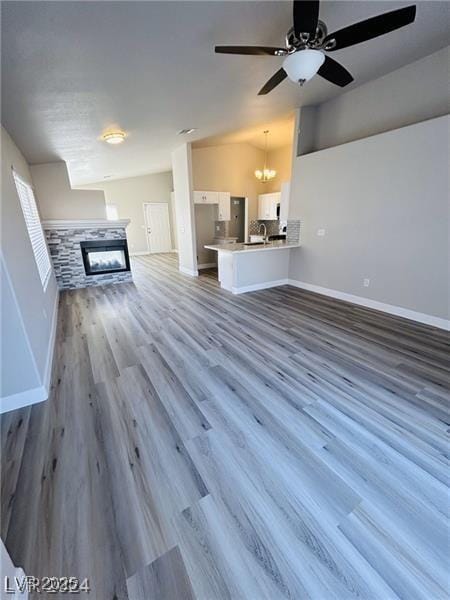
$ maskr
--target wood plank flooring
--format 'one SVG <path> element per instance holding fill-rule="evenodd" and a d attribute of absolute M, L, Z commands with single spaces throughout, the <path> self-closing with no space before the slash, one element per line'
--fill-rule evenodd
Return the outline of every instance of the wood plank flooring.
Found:
<path fill-rule="evenodd" d="M 1 427 L 2 468 L 1 533 L 13 561 L 31 575 L 88 577 L 95 600 L 175 600 L 378 599 L 449 599 L 449 444 L 450 337 L 449 333 L 286 286 L 236 297 L 218 288 L 215 272 L 205 271 L 197 280 L 179 274 L 174 254 L 133 259 L 134 283 L 64 292 L 61 296 L 52 392 L 48 402 L 2 415 Z"/>

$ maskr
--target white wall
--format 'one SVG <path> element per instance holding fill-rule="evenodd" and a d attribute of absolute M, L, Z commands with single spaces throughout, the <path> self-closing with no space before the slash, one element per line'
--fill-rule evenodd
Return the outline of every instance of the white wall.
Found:
<path fill-rule="evenodd" d="M 249 201 L 249 220 L 257 219 L 257 195 L 265 192 L 265 187 L 255 178 L 254 171 L 262 166 L 265 152 L 246 143 L 238 143 L 192 149 L 192 161 L 194 190 L 219 191 L 229 191 L 234 197 L 247 197 Z"/>
<path fill-rule="evenodd" d="M 106 203 L 117 205 L 119 218 L 131 219 L 127 232 L 128 245 L 130 253 L 137 253 L 148 252 L 148 248 L 144 212 L 144 203 L 158 202 L 171 204 L 171 192 L 173 188 L 172 172 L 160 173 L 96 183 L 85 186 L 79 189 L 89 188 L 103 190 Z M 173 248 L 176 248 L 174 226 L 172 216 L 172 207 L 168 206 L 171 224 L 171 236 Z"/>
<path fill-rule="evenodd" d="M 65 162 L 49 163 L 30 166 L 36 196 L 38 201 L 42 220 L 59 219 L 106 219 L 104 193 L 97 190 L 73 190 L 71 186 Z"/>
<path fill-rule="evenodd" d="M 195 220 L 193 196 L 192 161 L 191 148 L 191 144 L 183 144 L 172 152 L 172 167 L 174 191 L 179 265 L 180 271 L 194 276 L 198 274 L 197 268 L 196 247 Z"/>
<path fill-rule="evenodd" d="M 305 118 L 301 120 L 304 135 L 308 136 L 308 119 L 313 119 L 314 138 L 313 150 L 323 149 L 379 133 L 395 129 L 449 113 L 449 90 L 448 86 L 449 54 L 450 46 L 394 71 L 382 77 L 364 84 L 318 106 L 307 115 L 307 109 L 303 111 Z"/>
<path fill-rule="evenodd" d="M 291 178 L 292 166 L 292 141 L 290 144 L 271 150 L 268 154 L 267 162 L 269 168 L 276 170 L 277 174 L 275 178 L 264 185 L 264 193 L 266 193 L 281 191 L 281 184 L 285 182 L 289 182 Z"/>
<path fill-rule="evenodd" d="M 2 253 L 10 279 L 10 289 L 2 290 L 2 299 L 5 303 L 3 308 L 8 312 L 3 317 L 9 319 L 8 311 L 11 311 L 11 321 L 16 323 L 19 315 L 27 338 L 22 340 L 20 328 L 15 328 L 16 333 L 6 344 L 12 344 L 8 351 L 23 356 L 24 349 L 28 343 L 41 385 L 47 387 L 50 374 L 56 316 L 58 294 L 56 280 L 52 273 L 45 290 L 43 290 L 12 174 L 12 166 L 24 180 L 31 182 L 31 173 L 25 160 L 6 131 L 2 128 L 1 136 L 2 154 L 1 211 Z M 3 382 L 5 391 L 8 395 L 24 391 L 14 372 L 10 372 L 10 378 Z M 24 372 L 23 377 L 29 385 L 34 385 L 34 379 L 32 374 Z M 12 293 L 16 301 L 16 312 L 11 305 Z M 29 369 L 29 362 L 26 358 L 24 369 Z"/>
<path fill-rule="evenodd" d="M 449 117 L 442 117 L 431 120 L 296 158 L 294 163 L 290 203 L 290 218 L 301 218 L 301 248 L 291 252 L 290 279 L 400 307 L 442 319 L 449 319 L 449 262 L 448 247 L 449 225 L 448 167 L 449 161 L 448 137 Z M 326 230 L 325 237 L 317 237 L 317 231 L 320 227 Z M 363 287 L 363 278 L 370 278 L 370 287 Z"/>

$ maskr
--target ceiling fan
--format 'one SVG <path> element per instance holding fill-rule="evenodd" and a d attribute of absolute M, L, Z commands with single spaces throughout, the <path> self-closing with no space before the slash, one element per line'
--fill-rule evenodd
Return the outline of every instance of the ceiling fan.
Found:
<path fill-rule="evenodd" d="M 354 24 L 329 34 L 325 23 L 319 19 L 319 0 L 293 0 L 293 25 L 286 34 L 285 47 L 247 46 L 215 46 L 215 52 L 222 54 L 253 55 L 264 55 L 285 57 L 281 67 L 262 87 L 257 95 L 266 95 L 287 77 L 293 81 L 302 85 L 317 73 L 326 80 L 341 87 L 345 86 L 353 81 L 352 75 L 339 63 L 323 53 L 342 49 L 385 34 L 412 23 L 415 18 L 417 6 L 413 5 L 379 15 Z"/>

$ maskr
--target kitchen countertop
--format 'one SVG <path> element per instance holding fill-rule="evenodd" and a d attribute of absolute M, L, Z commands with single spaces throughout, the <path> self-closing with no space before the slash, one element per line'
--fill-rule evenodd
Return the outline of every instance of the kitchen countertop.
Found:
<path fill-rule="evenodd" d="M 274 240 L 276 241 L 266 242 L 266 244 L 245 245 L 241 243 L 214 245 L 205 245 L 206 249 L 229 253 L 242 253 L 262 251 L 280 250 L 285 249 L 300 247 L 300 243 L 289 243 L 284 240 Z"/>

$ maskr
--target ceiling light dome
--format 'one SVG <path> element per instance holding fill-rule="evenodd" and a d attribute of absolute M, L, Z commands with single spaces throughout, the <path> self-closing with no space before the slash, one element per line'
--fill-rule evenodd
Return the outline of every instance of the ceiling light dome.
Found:
<path fill-rule="evenodd" d="M 120 131 L 115 131 L 117 132 L 110 132 L 103 135 L 102 138 L 104 141 L 110 144 L 119 144 L 123 142 L 126 136 L 124 132 Z"/>
<path fill-rule="evenodd" d="M 309 49 L 301 50 L 287 56 L 283 62 L 283 68 L 286 72 L 290 80 L 301 85 L 312 78 L 318 71 L 322 65 L 325 59 L 325 55 L 321 51 Z"/>

